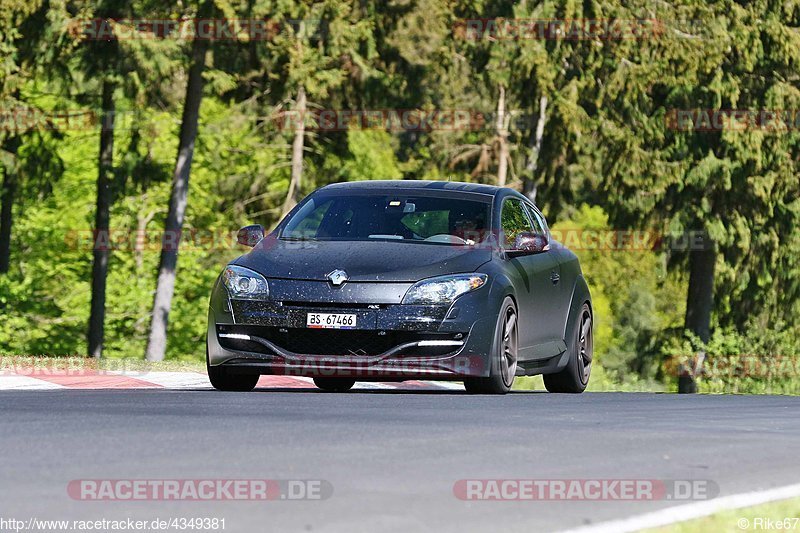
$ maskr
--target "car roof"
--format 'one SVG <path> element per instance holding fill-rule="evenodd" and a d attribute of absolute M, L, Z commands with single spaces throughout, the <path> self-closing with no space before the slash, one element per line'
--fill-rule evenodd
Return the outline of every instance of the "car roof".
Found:
<path fill-rule="evenodd" d="M 372 191 L 381 189 L 390 190 L 404 189 L 409 190 L 429 190 L 454 191 L 475 193 L 489 195 L 493 196 L 504 190 L 511 191 L 511 189 L 490 185 L 471 183 L 443 181 L 421 180 L 370 180 L 366 181 L 343 182 L 331 184 L 322 188 L 326 190 L 368 190 Z"/>

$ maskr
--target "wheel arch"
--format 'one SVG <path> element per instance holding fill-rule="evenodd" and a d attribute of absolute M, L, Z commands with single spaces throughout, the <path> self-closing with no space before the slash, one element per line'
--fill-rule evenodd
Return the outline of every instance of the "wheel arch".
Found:
<path fill-rule="evenodd" d="M 594 311 L 590 293 L 587 282 L 583 276 L 579 275 L 574 283 L 567 315 L 565 321 L 564 328 L 562 332 L 562 337 L 566 343 L 568 340 L 568 332 L 572 331 L 578 312 L 584 303 L 588 303 L 590 312 L 594 323 Z"/>
<path fill-rule="evenodd" d="M 491 304 L 498 310 L 500 306 L 506 297 L 510 297 L 518 313 L 520 309 L 519 303 L 511 280 L 504 274 L 494 275 L 492 282 L 489 299 Z"/>

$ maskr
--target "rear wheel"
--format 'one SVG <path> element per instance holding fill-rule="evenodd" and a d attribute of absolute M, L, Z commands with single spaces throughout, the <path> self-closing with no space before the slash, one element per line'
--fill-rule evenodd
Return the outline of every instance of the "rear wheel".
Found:
<path fill-rule="evenodd" d="M 506 297 L 502 305 L 498 317 L 492 349 L 490 353 L 490 376 L 485 378 L 467 378 L 464 382 L 465 388 L 468 393 L 486 394 L 505 394 L 510 390 L 516 373 L 518 356 L 518 318 L 516 308 L 513 301 L 510 297 Z"/>
<path fill-rule="evenodd" d="M 343 392 L 352 388 L 355 383 L 355 379 L 317 377 L 319 378 L 314 378 L 315 385 L 322 390 L 328 392 Z"/>
<path fill-rule="evenodd" d="M 580 393 L 584 391 L 589 380 L 593 355 L 592 316 L 588 303 L 584 303 L 580 311 L 578 318 L 575 323 L 568 347 L 570 354 L 568 362 L 563 370 L 554 374 L 548 374 L 543 376 L 544 383 L 547 390 L 554 393 Z"/>

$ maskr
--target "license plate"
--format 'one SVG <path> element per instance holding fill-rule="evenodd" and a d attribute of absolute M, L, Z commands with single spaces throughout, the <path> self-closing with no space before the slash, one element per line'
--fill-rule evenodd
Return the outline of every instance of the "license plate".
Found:
<path fill-rule="evenodd" d="M 350 329 L 355 329 L 357 315 L 353 314 L 323 313 L 307 313 L 307 327 L 312 328 Z"/>

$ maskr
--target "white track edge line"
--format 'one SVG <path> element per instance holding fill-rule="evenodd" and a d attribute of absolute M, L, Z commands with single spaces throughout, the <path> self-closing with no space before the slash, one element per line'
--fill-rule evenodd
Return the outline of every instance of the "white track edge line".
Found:
<path fill-rule="evenodd" d="M 565 530 L 561 533 L 625 533 L 639 531 L 645 529 L 660 527 L 704 517 L 720 512 L 739 509 L 800 496 L 800 483 L 763 490 L 730 495 L 708 500 L 668 507 L 664 509 L 627 518 L 602 522 Z"/>
<path fill-rule="evenodd" d="M 53 383 L 30 376 L 18 374 L 0 374 L 0 390 L 17 391 L 23 390 L 27 391 L 38 390 L 62 390 L 66 387 L 62 385 Z"/>

